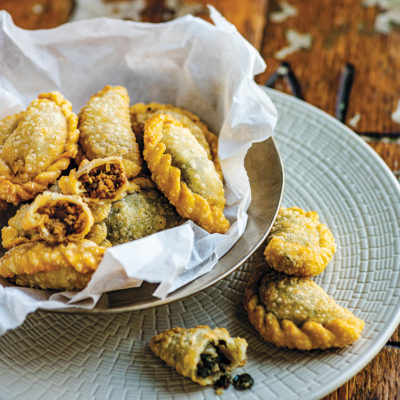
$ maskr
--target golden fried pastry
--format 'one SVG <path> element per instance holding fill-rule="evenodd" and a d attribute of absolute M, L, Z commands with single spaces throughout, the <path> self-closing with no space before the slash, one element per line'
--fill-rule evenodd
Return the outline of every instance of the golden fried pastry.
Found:
<path fill-rule="evenodd" d="M 245 292 L 244 305 L 251 323 L 260 334 L 263 339 L 280 347 L 295 348 L 301 350 L 322 349 L 347 346 L 357 340 L 363 329 L 365 322 L 355 316 L 348 310 L 339 305 L 320 287 L 312 279 L 305 277 L 287 276 L 261 265 L 257 270 Z"/>
<path fill-rule="evenodd" d="M 88 233 L 93 225 L 94 220 L 91 212 L 89 208 L 80 197 L 59 194 L 53 192 L 47 191 L 36 197 L 33 203 L 29 205 L 24 205 L 17 211 L 16 215 L 9 220 L 8 226 L 2 228 L 3 247 L 10 248 L 20 244 L 42 240 L 52 243 L 61 243 L 67 241 L 78 241 L 84 238 Z"/>
<path fill-rule="evenodd" d="M 91 97 L 87 104 L 81 111 L 79 115 L 80 144 L 84 152 L 86 157 L 90 160 L 112 156 L 117 156 L 122 157 L 127 177 L 130 179 L 134 177 L 140 172 L 141 166 L 141 158 L 138 146 L 133 132 L 131 126 L 129 108 L 129 98 L 127 90 L 121 86 L 105 86 L 101 91 Z"/>
<path fill-rule="evenodd" d="M 334 237 L 328 228 L 323 224 L 319 222 L 319 218 L 317 212 L 305 212 L 301 209 L 296 207 L 280 209 L 268 239 L 268 243 L 265 249 L 264 253 L 266 260 L 270 266 L 277 270 L 289 275 L 304 276 L 313 276 L 317 275 L 323 271 L 331 259 L 336 249 Z"/>
<path fill-rule="evenodd" d="M 120 244 L 147 236 L 160 231 L 174 227 L 183 223 L 184 219 L 178 214 L 173 206 L 168 201 L 163 194 L 156 189 L 140 189 L 128 195 L 121 200 L 113 203 L 109 214 L 104 221 L 107 228 L 107 239 L 114 245 Z"/>
<path fill-rule="evenodd" d="M 105 249 L 88 240 L 84 240 L 77 242 L 71 242 L 63 244 L 53 245 L 43 242 L 25 243 L 8 250 L 0 260 L 0 276 L 4 278 L 9 279 L 18 285 L 46 289 L 64 289 L 69 290 L 85 288 L 93 273 L 101 262 Z"/>
<path fill-rule="evenodd" d="M 71 104 L 58 92 L 40 94 L 37 99 L 32 102 L 24 112 L 7 118 L 0 123 L 0 140 L 2 144 L 0 148 L 0 199 L 16 204 L 32 198 L 37 194 L 44 191 L 49 185 L 55 182 L 63 170 L 67 169 L 71 158 L 75 157 L 77 150 L 77 143 L 79 135 L 77 128 L 77 116 L 73 113 Z"/>
<path fill-rule="evenodd" d="M 174 368 L 182 375 L 203 386 L 215 383 L 222 375 L 229 374 L 233 369 L 246 365 L 246 360 L 247 341 L 242 338 L 232 338 L 226 329 L 220 328 L 212 329 L 207 326 L 196 326 L 195 328 L 187 329 L 177 327 L 163 332 L 153 337 L 150 343 L 150 347 L 153 352 L 170 366 Z"/>
<path fill-rule="evenodd" d="M 158 114 L 146 121 L 144 139 L 144 157 L 152 174 L 153 179 L 159 188 L 176 208 L 178 212 L 182 217 L 190 219 L 209 232 L 225 233 L 229 227 L 229 221 L 224 217 L 223 210 L 225 201 L 222 181 L 213 164 L 208 158 L 205 151 L 188 129 L 170 116 L 163 114 Z"/>
<path fill-rule="evenodd" d="M 222 173 L 218 153 L 218 138 L 214 133 L 210 132 L 207 126 L 195 115 L 183 109 L 167 104 L 150 103 L 148 104 L 139 103 L 130 107 L 132 128 L 135 134 L 140 147 L 143 149 L 143 144 L 144 126 L 146 121 L 153 116 L 157 114 L 168 114 L 181 123 L 184 127 L 189 129 L 206 152 L 208 156 L 208 158 L 214 162 L 217 171 L 222 177 Z"/>
<path fill-rule="evenodd" d="M 59 181 L 59 187 L 64 194 L 80 195 L 89 201 L 97 201 L 105 200 L 109 201 L 119 199 L 123 197 L 128 189 L 128 181 L 126 176 L 122 159 L 119 157 L 108 157 L 106 158 L 94 159 L 91 161 L 84 160 L 77 170 L 72 170 L 69 175 L 62 177 Z"/>

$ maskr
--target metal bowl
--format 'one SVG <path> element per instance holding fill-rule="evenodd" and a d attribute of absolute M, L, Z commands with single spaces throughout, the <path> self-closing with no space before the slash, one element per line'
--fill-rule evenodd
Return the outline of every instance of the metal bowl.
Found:
<path fill-rule="evenodd" d="M 90 310 L 86 310 L 75 308 L 60 309 L 48 311 L 69 312 L 96 312 L 109 313 L 140 310 L 169 303 L 194 294 L 214 284 L 227 276 L 236 269 L 259 247 L 266 237 L 274 221 L 282 199 L 284 183 L 284 177 L 282 161 L 275 140 L 271 137 L 265 141 L 253 144 L 245 159 L 245 166 L 249 177 L 252 194 L 252 200 L 248 212 L 248 220 L 246 228 L 242 236 L 237 242 L 218 262 L 210 272 L 169 294 L 167 298 L 161 300 L 152 295 L 157 285 L 144 282 L 141 287 L 121 290 L 106 293 L 95 307 Z"/>

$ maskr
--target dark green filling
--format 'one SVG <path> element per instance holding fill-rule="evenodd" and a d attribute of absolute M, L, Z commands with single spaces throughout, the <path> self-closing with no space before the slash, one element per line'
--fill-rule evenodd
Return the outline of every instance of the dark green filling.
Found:
<path fill-rule="evenodd" d="M 226 367 L 230 365 L 231 361 L 221 352 L 217 346 L 212 345 L 215 350 L 210 353 L 205 353 L 201 354 L 199 362 L 197 366 L 197 375 L 202 378 L 206 378 L 215 373 L 220 372 L 226 372 Z"/>
<path fill-rule="evenodd" d="M 228 375 L 223 374 L 225 375 L 221 375 L 221 376 L 214 384 L 214 389 L 226 389 L 230 386 L 231 382 L 231 376 L 227 374 Z"/>
<path fill-rule="evenodd" d="M 253 379 L 249 374 L 245 373 L 244 374 L 238 375 L 233 378 L 233 385 L 235 389 L 239 390 L 243 390 L 250 389 L 254 383 Z"/>

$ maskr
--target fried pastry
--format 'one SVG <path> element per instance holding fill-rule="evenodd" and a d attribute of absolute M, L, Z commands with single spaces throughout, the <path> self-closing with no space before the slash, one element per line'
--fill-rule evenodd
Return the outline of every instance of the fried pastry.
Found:
<path fill-rule="evenodd" d="M 122 158 L 118 157 L 108 157 L 106 158 L 94 159 L 91 161 L 84 160 L 77 170 L 72 170 L 68 176 L 62 177 L 59 181 L 59 187 L 64 194 L 80 195 L 88 201 L 100 201 L 104 200 L 109 201 L 116 200 L 122 198 L 128 188 L 128 181 L 125 172 Z"/>
<path fill-rule="evenodd" d="M 3 248 L 10 248 L 23 243 L 27 243 L 42 240 L 52 243 L 61 243 L 67 241 L 78 241 L 84 238 L 88 233 L 93 225 L 94 220 L 91 212 L 89 208 L 80 197 L 59 194 L 53 192 L 47 191 L 36 197 L 33 203 L 29 205 L 23 205 L 17 212 L 15 216 L 10 219 L 8 225 L 2 229 Z"/>
<path fill-rule="evenodd" d="M 188 129 L 170 116 L 163 114 L 158 114 L 146 121 L 144 139 L 144 157 L 152 174 L 153 179 L 159 188 L 176 208 L 178 212 L 182 217 L 190 219 L 209 232 L 225 233 L 229 227 L 229 221 L 224 217 L 223 210 L 225 201 L 222 181 L 213 164 L 208 158 L 207 154 Z"/>
<path fill-rule="evenodd" d="M 226 329 L 222 328 L 211 329 L 207 326 L 196 326 L 195 328 L 187 329 L 176 327 L 163 332 L 153 337 L 150 343 L 150 347 L 154 354 L 160 358 L 182 375 L 203 386 L 215 383 L 221 376 L 229 374 L 233 370 L 246 364 L 246 360 L 247 341 L 242 338 L 232 338 Z"/>
<path fill-rule="evenodd" d="M 266 260 L 270 266 L 277 270 L 289 275 L 304 276 L 315 276 L 322 272 L 330 261 L 336 249 L 334 237 L 328 228 L 324 224 L 320 223 L 317 212 L 306 212 L 301 209 L 296 207 L 290 208 L 281 208 L 268 238 L 268 243 L 265 249 L 264 253 Z"/>
<path fill-rule="evenodd" d="M 105 249 L 88 240 L 84 240 L 77 242 L 69 242 L 64 244 L 52 245 L 42 241 L 38 242 L 21 244 L 7 251 L 4 256 L 0 259 L 0 276 L 14 282 L 18 285 L 44 289 L 54 289 L 58 290 L 62 289 L 71 290 L 84 288 L 87 284 L 100 263 L 104 253 Z"/>
<path fill-rule="evenodd" d="M 32 102 L 25 111 L 2 120 L 0 124 L 0 139 L 1 143 L 0 150 L 0 199 L 16 204 L 32 198 L 37 194 L 42 192 L 51 184 L 55 182 L 63 170 L 67 169 L 71 158 L 75 157 L 77 150 L 77 143 L 79 135 L 77 128 L 77 116 L 73 113 L 71 104 L 58 92 L 40 94 L 37 99 Z"/>
<path fill-rule="evenodd" d="M 245 292 L 244 306 L 248 313 L 249 320 L 265 341 L 270 342 L 280 347 L 295 348 L 300 350 L 323 349 L 347 346 L 359 338 L 364 326 L 364 321 L 356 317 L 348 310 L 339 305 L 319 286 L 312 279 L 305 277 L 287 276 L 261 265 L 256 271 Z"/>
<path fill-rule="evenodd" d="M 222 178 L 222 173 L 218 153 L 218 138 L 214 133 L 210 132 L 207 126 L 195 115 L 186 110 L 167 104 L 151 103 L 147 104 L 139 103 L 130 107 L 132 128 L 136 136 L 139 145 L 143 150 L 143 144 L 144 126 L 146 121 L 153 116 L 157 114 L 168 114 L 181 123 L 184 127 L 189 129 L 190 131 L 207 153 L 208 158 L 214 162 L 216 170 Z"/>
<path fill-rule="evenodd" d="M 111 156 L 117 156 L 122 157 L 127 177 L 130 179 L 134 177 L 140 172 L 141 166 L 141 158 L 138 146 L 133 132 L 131 126 L 129 108 L 129 98 L 127 90 L 121 86 L 105 86 L 102 90 L 92 96 L 79 115 L 80 144 L 86 156 L 89 160 Z"/>

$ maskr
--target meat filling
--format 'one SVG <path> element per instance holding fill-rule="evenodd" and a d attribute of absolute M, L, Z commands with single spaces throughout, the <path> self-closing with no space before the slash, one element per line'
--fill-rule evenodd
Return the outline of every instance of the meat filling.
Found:
<path fill-rule="evenodd" d="M 197 365 L 197 375 L 202 378 L 208 377 L 211 375 L 218 375 L 226 373 L 226 367 L 231 364 L 231 360 L 224 354 L 223 349 L 226 349 L 226 345 L 224 341 L 220 341 L 218 346 L 214 345 L 213 343 L 209 343 L 203 353 L 201 354 L 199 363 Z"/>
<path fill-rule="evenodd" d="M 104 164 L 94 168 L 88 173 L 83 175 L 78 179 L 81 181 L 88 196 L 93 199 L 111 199 L 115 197 L 115 193 L 126 183 L 126 178 L 119 164 Z"/>
<path fill-rule="evenodd" d="M 38 209 L 38 213 L 48 216 L 44 225 L 51 235 L 59 239 L 62 239 L 69 235 L 82 232 L 84 228 L 84 225 L 81 216 L 83 209 L 79 204 L 73 203 L 64 200 L 58 202 L 46 205 Z"/>

